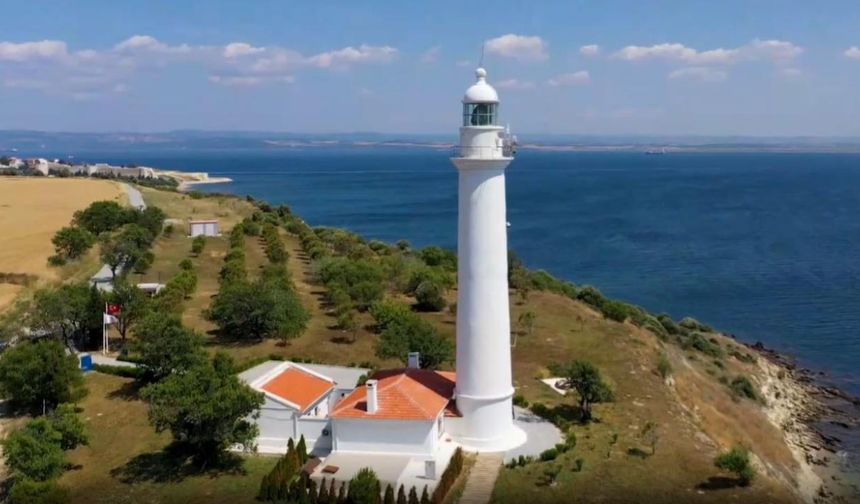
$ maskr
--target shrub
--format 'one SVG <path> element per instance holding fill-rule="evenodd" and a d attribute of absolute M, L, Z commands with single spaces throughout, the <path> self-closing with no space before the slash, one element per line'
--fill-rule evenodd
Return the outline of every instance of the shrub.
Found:
<path fill-rule="evenodd" d="M 585 461 L 581 458 L 577 458 L 575 461 L 574 468 L 573 467 L 574 472 L 580 472 L 583 470 Z"/>
<path fill-rule="evenodd" d="M 432 500 L 433 504 L 440 504 L 444 501 L 463 469 L 464 463 L 464 457 L 462 448 L 458 447 L 452 456 L 447 467 L 440 478 L 436 488 L 433 493 Z"/>
<path fill-rule="evenodd" d="M 387 300 L 373 302 L 368 311 L 374 319 L 376 324 L 376 330 L 380 333 L 392 325 L 400 323 L 405 319 L 414 316 L 407 305 L 393 301 Z"/>
<path fill-rule="evenodd" d="M 9 494 L 9 500 L 10 504 L 64 504 L 70 501 L 70 496 L 68 490 L 60 486 L 54 481 L 35 481 L 28 479 L 16 480 Z"/>
<path fill-rule="evenodd" d="M 376 355 L 382 358 L 398 358 L 405 363 L 409 352 L 419 352 L 421 356 L 420 363 L 422 368 L 436 369 L 444 363 L 452 360 L 454 352 L 454 347 L 451 340 L 441 335 L 432 324 L 410 313 L 410 316 L 386 327 L 376 344 Z"/>
<path fill-rule="evenodd" d="M 203 251 L 205 247 L 206 243 L 206 239 L 203 235 L 195 236 L 192 241 L 191 252 L 196 256 L 200 255 Z"/>
<path fill-rule="evenodd" d="M 628 315 L 628 306 L 623 302 L 612 300 L 605 300 L 599 307 L 600 310 L 604 317 L 617 322 L 624 322 Z"/>
<path fill-rule="evenodd" d="M 179 268 L 184 271 L 189 271 L 193 270 L 193 264 L 191 260 L 187 258 L 186 258 L 179 262 Z"/>
<path fill-rule="evenodd" d="M 679 326 L 692 331 L 699 331 L 708 333 L 713 332 L 712 328 L 706 325 L 701 323 L 695 319 L 691 317 L 684 317 L 678 324 Z"/>
<path fill-rule="evenodd" d="M 75 448 L 80 445 L 88 445 L 89 440 L 84 423 L 80 418 L 76 411 L 74 405 L 66 403 L 58 406 L 48 417 L 53 428 L 60 436 L 59 446 L 64 450 L 70 450 Z"/>
<path fill-rule="evenodd" d="M 48 261 L 49 265 L 54 266 L 62 266 L 66 264 L 67 264 L 67 260 L 63 257 L 58 255 L 52 255 L 48 257 Z"/>
<path fill-rule="evenodd" d="M 739 397 L 744 397 L 753 400 L 758 400 L 760 396 L 756 389 L 748 377 L 744 375 L 739 375 L 732 380 L 729 385 L 734 394 Z"/>
<path fill-rule="evenodd" d="M 143 370 L 137 367 L 108 365 L 93 363 L 93 370 L 100 373 L 127 378 L 139 379 L 143 374 Z"/>
<path fill-rule="evenodd" d="M 48 420 L 44 417 L 31 420 L 22 428 L 9 435 L 3 442 L 3 449 L 6 465 L 16 477 L 42 481 L 49 480 L 57 477 L 63 472 L 66 463 L 65 456 L 61 447 L 62 435 L 56 431 Z"/>
<path fill-rule="evenodd" d="M 173 224 L 167 224 L 163 229 L 163 235 L 166 237 L 170 237 L 174 234 L 175 228 Z"/>
<path fill-rule="evenodd" d="M 358 472 L 350 481 L 348 487 L 348 502 L 351 504 L 377 504 L 380 498 L 381 490 L 380 483 L 374 471 L 369 468 L 361 468 Z"/>
<path fill-rule="evenodd" d="M 720 454 L 714 459 L 714 465 L 721 470 L 736 474 L 739 480 L 740 486 L 747 486 L 751 484 L 756 475 L 754 467 L 751 465 L 749 453 L 745 448 L 738 446 Z"/>
<path fill-rule="evenodd" d="M 540 453 L 540 460 L 544 462 L 549 461 L 555 460 L 558 456 L 558 450 L 555 448 L 551 448 L 544 451 Z"/>
<path fill-rule="evenodd" d="M 664 380 L 670 376 L 672 372 L 672 367 L 667 355 L 663 351 L 658 355 L 656 367 L 659 374 Z"/>
<path fill-rule="evenodd" d="M 415 291 L 415 296 L 417 303 L 417 308 L 423 311 L 440 311 L 445 308 L 446 302 L 443 296 L 444 290 L 443 286 L 438 282 L 431 280 L 425 280 L 419 284 Z"/>
<path fill-rule="evenodd" d="M 513 404 L 520 407 L 527 408 L 529 405 L 528 399 L 527 401 L 524 396 L 520 394 L 515 394 L 513 397 Z"/>

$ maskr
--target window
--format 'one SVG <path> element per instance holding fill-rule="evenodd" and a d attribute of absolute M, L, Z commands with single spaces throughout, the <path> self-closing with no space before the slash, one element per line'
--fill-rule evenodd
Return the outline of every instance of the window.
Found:
<path fill-rule="evenodd" d="M 498 104 L 492 103 L 477 103 L 475 104 L 464 104 L 463 109 L 463 126 L 489 126 L 496 125 L 496 120 Z"/>

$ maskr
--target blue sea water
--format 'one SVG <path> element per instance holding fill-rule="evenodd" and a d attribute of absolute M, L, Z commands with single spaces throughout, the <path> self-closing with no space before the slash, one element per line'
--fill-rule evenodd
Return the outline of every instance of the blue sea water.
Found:
<path fill-rule="evenodd" d="M 508 170 L 509 244 L 530 268 L 544 269 L 561 278 L 598 287 L 604 293 L 677 318 L 690 315 L 748 342 L 758 341 L 797 357 L 801 364 L 827 372 L 831 381 L 857 395 L 860 390 L 860 154 L 688 153 L 648 156 L 637 153 L 579 153 L 523 150 Z M 305 149 L 78 153 L 78 158 L 197 171 L 233 178 L 232 184 L 199 187 L 203 190 L 249 194 L 276 204 L 287 203 L 311 224 L 346 227 L 370 238 L 392 241 L 404 238 L 417 246 L 433 244 L 456 248 L 456 173 L 445 150 L 383 147 L 367 148 L 326 147 Z"/>

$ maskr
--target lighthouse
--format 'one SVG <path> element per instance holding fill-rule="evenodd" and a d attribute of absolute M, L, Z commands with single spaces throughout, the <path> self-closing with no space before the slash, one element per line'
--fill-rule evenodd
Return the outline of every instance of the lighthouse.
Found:
<path fill-rule="evenodd" d="M 467 89 L 462 101 L 462 122 L 458 144 L 451 159 L 459 172 L 458 193 L 458 289 L 456 333 L 456 404 L 461 417 L 451 430 L 456 439 L 466 447 L 484 451 L 504 451 L 525 442 L 525 433 L 516 427 L 513 420 L 510 321 L 508 281 L 506 198 L 505 170 L 513 159 L 516 144 L 507 130 L 498 124 L 499 101 L 497 92 L 486 80 L 486 71 L 480 67 L 476 71 L 477 82 Z"/>

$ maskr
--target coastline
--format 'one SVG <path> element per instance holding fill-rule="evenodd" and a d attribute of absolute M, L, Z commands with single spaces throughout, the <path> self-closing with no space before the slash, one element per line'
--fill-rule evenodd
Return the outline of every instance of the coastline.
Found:
<path fill-rule="evenodd" d="M 178 182 L 177 191 L 182 192 L 186 192 L 192 187 L 196 185 L 217 184 L 221 184 L 233 182 L 233 180 L 227 177 L 210 177 L 207 172 L 190 172 L 175 170 L 152 169 L 155 175 L 161 177 L 168 177 Z"/>
<path fill-rule="evenodd" d="M 849 454 L 843 450 L 846 435 L 860 439 L 860 398 L 855 397 L 824 381 L 824 373 L 798 367 L 792 357 L 767 348 L 760 342 L 745 345 L 760 356 L 758 365 L 765 379 L 760 388 L 766 402 L 765 411 L 771 423 L 784 432 L 785 442 L 793 454 L 799 468 L 796 474 L 797 490 L 805 502 L 816 503 L 851 503 L 860 500 L 860 460 L 849 460 Z"/>

